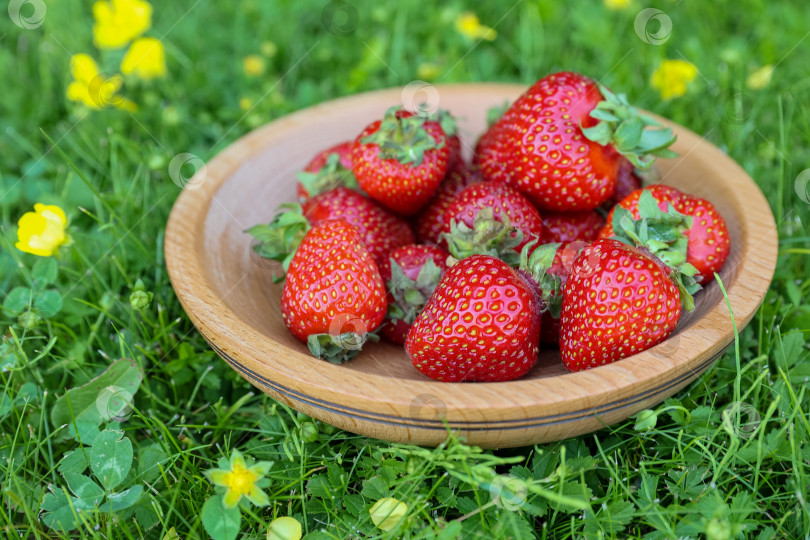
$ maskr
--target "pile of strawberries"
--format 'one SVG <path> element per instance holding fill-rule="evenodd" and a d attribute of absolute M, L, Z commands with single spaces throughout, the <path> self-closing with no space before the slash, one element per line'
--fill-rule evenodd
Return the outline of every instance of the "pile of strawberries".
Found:
<path fill-rule="evenodd" d="M 251 228 L 259 255 L 280 261 L 286 273 L 281 300 L 282 318 L 293 336 L 307 344 L 313 355 L 339 364 L 354 357 L 367 340 L 382 337 L 403 345 L 417 370 L 439 381 L 505 381 L 524 376 L 536 363 L 540 346 L 559 346 L 563 364 L 571 371 L 591 368 L 633 355 L 665 340 L 674 330 L 683 311 L 694 309 L 693 295 L 720 270 L 731 248 L 725 222 L 710 202 L 661 184 L 650 184 L 654 157 L 672 157 L 673 133 L 632 108 L 623 97 L 577 73 L 562 72 L 540 79 L 495 121 L 477 142 L 472 163 L 464 162 L 454 119 L 444 111 L 432 114 L 393 108 L 354 139 L 318 153 L 299 177 L 298 204 L 284 205 L 271 223 Z"/>

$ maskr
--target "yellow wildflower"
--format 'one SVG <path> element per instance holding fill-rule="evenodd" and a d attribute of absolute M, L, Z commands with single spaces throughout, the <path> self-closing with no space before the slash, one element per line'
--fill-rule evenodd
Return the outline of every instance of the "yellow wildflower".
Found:
<path fill-rule="evenodd" d="M 72 56 L 70 66 L 71 73 L 74 79 L 67 87 L 66 95 L 69 100 L 81 103 L 93 109 L 100 109 L 109 106 L 133 112 L 137 110 L 137 106 L 129 100 L 117 94 L 123 83 L 123 79 L 119 74 L 106 79 L 100 72 L 97 64 L 93 58 L 86 54 L 81 53 Z"/>
<path fill-rule="evenodd" d="M 246 75 L 251 76 L 256 76 L 261 75 L 264 71 L 265 67 L 265 63 L 263 58 L 257 55 L 248 55 L 243 60 L 243 69 Z"/>
<path fill-rule="evenodd" d="M 81 82 L 88 83 L 94 79 L 99 73 L 98 65 L 92 57 L 86 54 L 81 53 L 71 56 L 70 70 L 73 77 L 76 81 Z"/>
<path fill-rule="evenodd" d="M 281 517 L 271 521 L 267 534 L 267 540 L 300 540 L 302 537 L 302 527 L 300 522 L 291 517 Z"/>
<path fill-rule="evenodd" d="M 205 472 L 206 475 L 213 484 L 226 488 L 223 499 L 224 507 L 234 508 L 244 496 L 252 503 L 258 506 L 266 506 L 269 502 L 269 498 L 259 485 L 269 470 L 272 464 L 265 461 L 260 462 L 248 467 L 242 454 L 236 450 L 234 450 L 229 461 L 229 469 L 212 469 Z"/>
<path fill-rule="evenodd" d="M 96 46 L 101 49 L 113 49 L 122 47 L 142 34 L 151 27 L 152 5 L 144 0 L 97 0 L 92 9 L 95 21 L 93 29 L 94 39 Z"/>
<path fill-rule="evenodd" d="M 240 109 L 244 111 L 248 111 L 253 105 L 253 103 L 252 99 L 246 97 L 242 97 L 239 101 L 239 105 Z"/>
<path fill-rule="evenodd" d="M 632 3 L 632 0 L 603 0 L 606 8 L 612 10 L 622 10 L 630 7 Z"/>
<path fill-rule="evenodd" d="M 121 72 L 127 75 L 132 74 L 144 80 L 149 80 L 155 78 L 166 76 L 165 50 L 164 46 L 159 39 L 147 37 L 137 39 L 132 43 L 124 57 L 121 64 Z"/>
<path fill-rule="evenodd" d="M 471 12 L 462 12 L 457 18 L 455 24 L 456 29 L 462 34 L 472 39 L 484 39 L 492 42 L 497 36 L 497 32 L 492 28 L 481 24 L 477 15 Z"/>
<path fill-rule="evenodd" d="M 65 232 L 67 221 L 65 213 L 60 207 L 53 205 L 45 205 L 37 202 L 34 207 L 34 212 L 27 212 L 19 219 L 17 234 L 18 240 L 15 245 L 20 251 L 40 256 L 52 256 L 58 247 L 70 243 L 70 238 Z"/>
<path fill-rule="evenodd" d="M 395 498 L 382 498 L 374 504 L 369 511 L 372 521 L 374 525 L 385 531 L 390 531 L 400 522 L 407 513 L 408 509 L 407 505 Z"/>
<path fill-rule="evenodd" d="M 774 69 L 774 66 L 769 64 L 762 67 L 750 74 L 746 80 L 746 85 L 749 89 L 756 90 L 760 90 L 766 87 L 770 83 Z"/>
<path fill-rule="evenodd" d="M 112 78 L 106 81 L 101 77 L 97 64 L 93 58 L 86 54 L 77 54 L 72 56 L 70 64 L 70 70 L 74 80 L 68 85 L 67 96 L 71 101 L 80 102 L 94 109 L 99 109 L 103 107 L 106 100 L 120 90 L 121 82 L 120 78 Z"/>
<path fill-rule="evenodd" d="M 665 59 L 657 69 L 653 73 L 651 77 L 651 85 L 658 90 L 665 101 L 673 98 L 682 96 L 686 93 L 687 85 L 695 79 L 698 73 L 697 67 L 690 62 L 678 59 L 674 60 Z"/>

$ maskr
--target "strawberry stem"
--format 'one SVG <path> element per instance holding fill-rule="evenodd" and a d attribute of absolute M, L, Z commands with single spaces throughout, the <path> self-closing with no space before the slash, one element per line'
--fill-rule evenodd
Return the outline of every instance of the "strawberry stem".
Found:
<path fill-rule="evenodd" d="M 531 255 L 528 254 L 534 243 L 530 242 L 521 250 L 519 268 L 527 272 L 540 288 L 544 304 L 554 318 L 559 318 L 562 301 L 562 282 L 559 276 L 547 272 L 552 266 L 556 254 L 562 243 L 552 243 L 541 245 L 535 248 Z"/>
<path fill-rule="evenodd" d="M 391 262 L 391 279 L 387 282 L 387 287 L 395 302 L 389 303 L 388 318 L 393 321 L 402 320 L 410 326 L 433 293 L 441 278 L 442 271 L 432 259 L 427 259 L 420 269 L 416 280 L 409 278 L 404 272 L 399 264 L 392 257 Z"/>
<path fill-rule="evenodd" d="M 446 143 L 443 139 L 438 144 L 424 127 L 427 118 L 417 115 L 403 114 L 397 106 L 391 108 L 386 112 L 378 130 L 374 133 L 359 140 L 363 144 L 377 144 L 380 150 L 379 155 L 381 159 L 395 159 L 403 164 L 421 165 L 425 153 L 429 150 L 440 148 Z"/>
<path fill-rule="evenodd" d="M 502 260 L 511 266 L 516 266 L 519 262 L 520 255 L 514 249 L 523 242 L 523 232 L 516 227 L 511 226 L 504 215 L 503 222 L 494 219 L 492 208 L 487 207 L 479 210 L 476 216 L 472 227 L 467 226 L 464 222 L 451 221 L 451 232 L 440 234 L 447 242 L 449 254 L 460 260 L 476 254 L 493 256 Z"/>
<path fill-rule="evenodd" d="M 285 274 L 275 277 L 276 282 L 283 281 L 291 261 L 303 238 L 311 227 L 303 213 L 301 205 L 292 203 L 280 205 L 281 211 L 274 218 L 270 224 L 262 224 L 251 227 L 245 231 L 260 242 L 253 248 L 259 256 L 281 262 Z"/>
<path fill-rule="evenodd" d="M 307 344 L 310 351 L 316 358 L 322 359 L 334 364 L 342 364 L 354 358 L 360 351 L 367 340 L 378 341 L 379 337 L 374 333 L 359 334 L 352 332 L 347 332 L 340 334 L 333 335 L 328 333 L 314 334 L 308 336 Z"/>
<path fill-rule="evenodd" d="M 692 217 L 678 213 L 670 203 L 666 212 L 662 211 L 657 201 L 648 190 L 643 190 L 638 202 L 639 220 L 634 220 L 630 211 L 619 205 L 615 206 L 612 224 L 613 238 L 626 244 L 641 248 L 651 256 L 666 266 L 673 281 L 679 290 L 683 307 L 689 312 L 695 308 L 693 296 L 701 287 L 695 280 L 697 269 L 687 262 L 688 239 L 687 232 L 692 227 Z"/>
<path fill-rule="evenodd" d="M 299 181 L 306 190 L 310 197 L 323 193 L 337 187 L 344 186 L 354 190 L 359 190 L 359 185 L 351 169 L 344 168 L 340 161 L 340 156 L 336 153 L 332 153 L 328 156 L 326 164 L 322 168 L 315 172 L 309 172 L 303 171 L 296 174 Z"/>
<path fill-rule="evenodd" d="M 615 94 L 599 83 L 598 87 L 604 98 L 590 113 L 591 117 L 600 121 L 595 126 L 581 129 L 587 138 L 604 146 L 611 145 L 629 160 L 638 169 L 645 170 L 650 167 L 656 157 L 674 157 L 678 155 L 667 148 L 677 139 L 671 128 L 665 128 L 651 117 L 641 114 L 628 103 L 624 94 Z"/>

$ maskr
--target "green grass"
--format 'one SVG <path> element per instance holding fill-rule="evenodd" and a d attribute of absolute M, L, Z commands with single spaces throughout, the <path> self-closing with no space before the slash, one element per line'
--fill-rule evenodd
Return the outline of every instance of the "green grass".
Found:
<path fill-rule="evenodd" d="M 183 538 L 204 537 L 202 506 L 215 490 L 203 473 L 236 448 L 255 459 L 274 461 L 269 477 L 270 506 L 243 511 L 242 534 L 263 538 L 271 519 L 288 514 L 301 520 L 307 538 L 550 538 L 801 538 L 810 531 L 810 422 L 807 395 L 810 275 L 810 207 L 794 181 L 810 161 L 810 42 L 804 5 L 784 2 L 662 2 L 657 5 L 671 18 L 673 33 L 663 45 L 646 45 L 633 32 L 633 19 L 646 4 L 613 13 L 592 2 L 481 2 L 475 8 L 483 23 L 497 27 L 498 39 L 477 44 L 456 33 L 453 23 L 463 4 L 353 0 L 359 15 L 354 32 L 343 37 L 324 30 L 321 2 L 283 0 L 222 3 L 210 0 L 155 3 L 152 34 L 165 42 L 170 76 L 154 83 L 128 82 L 125 93 L 141 107 L 134 116 L 117 110 L 89 111 L 65 100 L 70 53 L 88 52 L 114 71 L 118 53 L 99 54 L 92 45 L 90 3 L 48 2 L 43 26 L 25 31 L 0 15 L 0 68 L 6 82 L 0 97 L 0 284 L 2 343 L 0 350 L 0 529 L 9 537 L 53 537 L 164 538 L 172 527 Z M 561 68 L 581 71 L 627 93 L 632 102 L 688 126 L 728 152 L 759 183 L 776 217 L 781 242 L 778 268 L 765 302 L 735 345 L 696 382 L 643 417 L 561 443 L 481 453 L 453 440 L 436 450 L 390 444 L 337 430 L 273 402 L 243 381 L 213 353 L 189 322 L 169 285 L 162 252 L 165 221 L 179 190 L 168 176 L 168 163 L 184 151 L 208 159 L 248 130 L 303 107 L 350 93 L 403 85 L 426 74 L 425 64 L 435 65 L 433 81 L 514 81 L 526 84 Z M 130 419 L 105 426 L 123 430 L 135 453 L 134 467 L 115 490 L 141 486 L 137 506 L 111 513 L 108 503 L 73 514 L 79 527 L 69 532 L 47 528 L 40 515 L 44 492 L 68 489 L 63 471 L 82 470 L 96 425 L 52 424 L 53 409 L 72 417 L 61 396 L 98 375 L 117 358 L 130 358 L 144 374 Z M 61 249 L 55 281 L 49 268 L 15 249 L 16 220 L 36 202 L 58 204 L 68 212 L 73 245 Z M 647 81 L 663 58 L 688 58 L 701 73 L 686 95 L 664 103 Z M 19 320 L 12 289 L 34 285 L 41 307 L 51 301 L 40 289 L 52 288 L 63 302 L 58 312 L 27 327 Z M 368 509 L 389 494 L 409 504 L 408 518 L 388 534 L 372 525 Z M 507 474 L 523 479 L 527 500 L 520 506 L 492 499 Z M 244 76 L 241 58 L 259 53 L 265 40 L 277 45 L 262 77 Z M 775 64 L 772 82 L 762 90 L 748 89 L 745 77 L 764 64 Z M 154 296 L 147 308 L 134 310 L 129 298 L 139 279 Z M 243 97 L 256 105 L 246 114 L 238 104 Z M 126 455 L 125 441 L 110 446 Z M 586 510 L 571 504 L 587 500 Z"/>

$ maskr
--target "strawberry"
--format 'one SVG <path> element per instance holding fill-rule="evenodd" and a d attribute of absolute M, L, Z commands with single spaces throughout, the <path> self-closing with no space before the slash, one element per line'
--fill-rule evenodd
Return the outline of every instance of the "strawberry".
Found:
<path fill-rule="evenodd" d="M 551 243 L 566 243 L 578 240 L 589 242 L 595 239 L 605 224 L 605 220 L 598 212 L 591 210 L 587 211 L 559 212 L 547 212 L 543 213 L 544 235 L 544 241 Z"/>
<path fill-rule="evenodd" d="M 390 210 L 402 215 L 412 215 L 424 206 L 431 198 L 448 170 L 450 151 L 445 132 L 439 123 L 394 107 L 389 109 L 382 120 L 373 122 L 356 139 L 352 152 L 353 170 L 359 184 L 368 195 Z"/>
<path fill-rule="evenodd" d="M 617 205 L 630 211 L 632 216 L 635 220 L 639 219 L 639 214 L 638 205 L 641 194 L 646 191 L 650 193 L 658 203 L 659 208 L 663 211 L 666 211 L 669 203 L 675 204 L 685 195 L 675 188 L 660 184 L 654 184 L 634 191 L 619 201 Z M 609 211 L 606 221 L 606 224 L 599 233 L 599 238 L 607 238 L 613 236 L 613 231 L 612 227 L 614 214 L 616 206 Z"/>
<path fill-rule="evenodd" d="M 413 234 L 407 222 L 389 212 L 361 194 L 346 187 L 339 187 L 311 198 L 302 205 L 282 205 L 283 211 L 279 213 L 269 225 L 258 225 L 246 231 L 261 241 L 255 248 L 261 257 L 282 261 L 286 268 L 304 234 L 311 227 L 330 220 L 342 219 L 356 228 L 363 242 L 377 264 L 381 264 L 387 260 L 388 255 L 393 249 L 414 242 Z"/>
<path fill-rule="evenodd" d="M 342 220 L 332 220 L 316 225 L 307 232 L 291 261 L 282 291 L 281 308 L 283 321 L 292 334 L 299 340 L 307 343 L 313 355 L 338 364 L 355 356 L 365 340 L 383 321 L 387 306 L 385 287 L 377 267 L 356 228 Z"/>
<path fill-rule="evenodd" d="M 299 202 L 303 202 L 308 198 L 340 186 L 348 187 L 352 189 L 360 190 L 352 171 L 351 153 L 353 148 L 353 141 L 348 141 L 329 148 L 318 153 L 309 163 L 302 172 L 298 173 L 297 193 Z"/>
<path fill-rule="evenodd" d="M 394 343 L 404 344 L 409 329 L 417 314 L 421 311 L 433 292 L 447 266 L 448 252 L 434 246 L 410 244 L 392 251 L 387 259 L 380 267 L 380 272 L 389 292 L 388 300 L 389 304 L 387 322 L 382 328 L 382 333 Z"/>
<path fill-rule="evenodd" d="M 640 218 L 640 199 L 646 193 L 651 195 L 661 211 L 667 213 L 678 213 L 691 218 L 690 222 L 682 231 L 688 242 L 685 260 L 697 270 L 695 280 L 699 283 L 704 283 L 712 279 L 715 272 L 721 269 L 730 251 L 730 240 L 725 222 L 712 204 L 704 199 L 685 194 L 674 188 L 662 185 L 653 185 L 634 192 L 623 200 L 609 213 L 607 223 L 600 233 L 600 237 L 605 238 L 614 236 L 632 243 L 634 239 L 628 238 L 625 230 L 618 223 L 614 216 L 616 209 L 620 207 L 628 210 L 635 221 Z"/>
<path fill-rule="evenodd" d="M 504 262 L 486 255 L 474 255 L 459 262 L 447 270 L 423 310 L 416 318 L 408 334 L 405 348 L 415 367 L 422 373 L 434 379 L 445 382 L 476 381 L 507 381 L 523 376 L 537 363 L 540 322 L 540 301 L 534 291 L 534 286 L 523 276 Z"/>
<path fill-rule="evenodd" d="M 440 243 L 440 235 L 444 227 L 444 213 L 457 194 L 470 184 L 481 180 L 480 171 L 472 166 L 460 161 L 448 172 L 446 177 L 440 184 L 432 199 L 412 220 L 417 239 L 421 243 L 435 245 Z"/>
<path fill-rule="evenodd" d="M 730 240 L 725 222 L 713 204 L 702 198 L 687 195 L 675 204 L 675 210 L 685 215 L 692 217 L 692 224 L 686 233 L 688 237 L 687 261 L 697 269 L 698 273 L 695 279 L 700 283 L 704 283 L 713 279 L 714 273 L 719 272 L 730 252 Z"/>
<path fill-rule="evenodd" d="M 467 187 L 458 194 L 445 211 L 442 237 L 447 243 L 449 252 L 459 260 L 473 254 L 486 254 L 504 258 L 507 262 L 514 261 L 524 246 L 531 241 L 538 242 L 543 238 L 543 221 L 537 209 L 515 189 L 501 183 L 491 182 L 478 182 Z"/>
<path fill-rule="evenodd" d="M 667 338 L 677 325 L 682 309 L 679 288 L 670 276 L 668 268 L 641 250 L 612 239 L 600 239 L 584 248 L 576 261 L 564 287 L 560 331 L 560 350 L 562 362 L 569 371 L 578 371 L 613 362 L 652 347 Z"/>
<path fill-rule="evenodd" d="M 477 159 L 487 180 L 504 182 L 520 190 L 541 210 L 567 211 L 595 209 L 613 194 L 622 162 L 627 157 L 635 167 L 650 167 L 652 156 L 673 156 L 666 148 L 675 140 L 670 129 L 644 129 L 649 126 L 660 126 L 652 119 L 641 115 L 628 104 L 624 96 L 614 94 L 606 88 L 579 74 L 564 72 L 550 75 L 538 81 L 510 107 L 479 142 Z"/>

